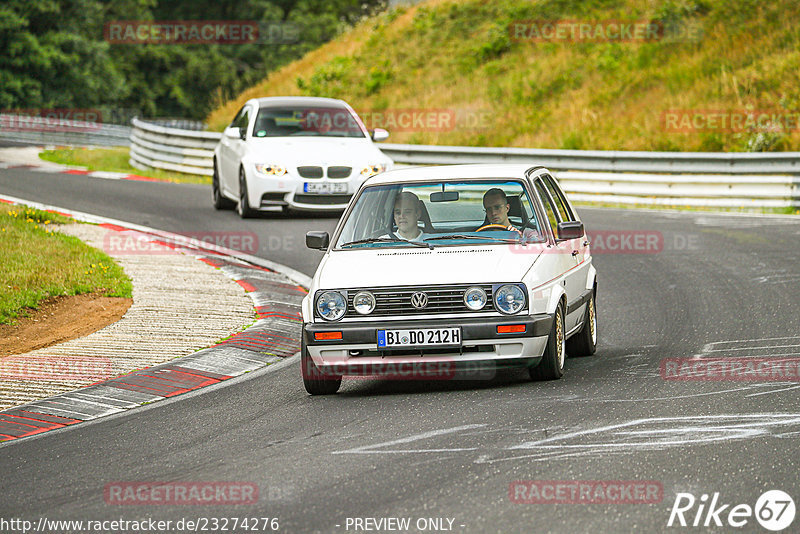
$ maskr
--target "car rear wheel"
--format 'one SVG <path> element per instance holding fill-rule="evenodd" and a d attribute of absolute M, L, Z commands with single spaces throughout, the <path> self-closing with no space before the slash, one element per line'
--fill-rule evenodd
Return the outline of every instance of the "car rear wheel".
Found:
<path fill-rule="evenodd" d="M 540 362 L 537 366 L 529 369 L 530 377 L 534 380 L 552 380 L 562 378 L 564 370 L 564 362 L 566 354 L 563 305 L 560 303 L 556 310 L 553 322 L 544 353 Z"/>
<path fill-rule="evenodd" d="M 237 207 L 237 212 L 242 219 L 249 218 L 255 215 L 255 211 L 249 206 L 246 177 L 244 169 L 240 167 L 239 176 L 239 199 Z"/>
<path fill-rule="evenodd" d="M 307 392 L 312 395 L 324 395 L 335 394 L 340 387 L 342 379 L 341 375 L 324 374 L 316 365 L 308 353 L 304 340 L 301 340 L 301 369 L 304 385 Z"/>
<path fill-rule="evenodd" d="M 585 315 L 584 324 L 580 332 L 570 338 L 567 342 L 567 351 L 570 356 L 590 356 L 596 352 L 597 334 L 597 322 L 595 298 L 594 292 L 588 301 Z"/>
<path fill-rule="evenodd" d="M 222 195 L 220 188 L 219 174 L 218 172 L 216 160 L 214 160 L 213 166 L 212 189 L 212 195 L 213 205 L 215 209 L 220 210 L 232 209 L 235 205 L 235 203 Z"/>

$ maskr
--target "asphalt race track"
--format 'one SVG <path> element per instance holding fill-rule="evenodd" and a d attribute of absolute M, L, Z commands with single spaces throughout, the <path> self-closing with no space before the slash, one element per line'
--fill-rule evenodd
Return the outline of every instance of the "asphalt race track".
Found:
<path fill-rule="evenodd" d="M 353 518 L 440 518 L 454 532 L 648 532 L 699 530 L 666 526 L 677 493 L 718 495 L 718 503 L 731 505 L 718 517 L 726 523 L 729 510 L 740 503 L 753 507 L 764 491 L 778 489 L 800 498 L 800 384 L 796 381 L 680 381 L 663 379 L 659 367 L 666 358 L 711 357 L 765 359 L 800 355 L 800 219 L 592 209 L 579 210 L 591 234 L 599 280 L 598 304 L 600 343 L 595 357 L 567 360 L 565 378 L 557 382 L 532 383 L 524 371 L 507 371 L 483 382 L 345 380 L 338 396 L 310 398 L 303 389 L 298 362 L 244 376 L 206 390 L 116 416 L 0 446 L 0 517 L 95 520 L 278 517 L 281 532 L 355 532 Z M 242 221 L 232 212 L 215 212 L 210 204 L 210 187 L 119 181 L 10 169 L 0 171 L 0 193 L 181 233 L 204 231 L 248 231 L 259 235 L 259 255 L 312 275 L 322 253 L 304 248 L 304 233 L 310 229 L 333 230 L 337 217 L 271 216 Z M 104 503 L 105 485 L 122 481 L 237 481 L 254 483 L 261 489 L 258 504 L 233 506 L 123 506 Z M 530 504 L 514 502 L 514 481 L 653 481 L 664 490 L 655 503 Z M 634 231 L 655 237 L 656 247 L 635 247 Z M 752 516 L 742 528 L 724 531 L 765 532 Z M 634 249 L 610 250 L 622 241 Z M 685 514 L 693 522 L 698 505 Z"/>

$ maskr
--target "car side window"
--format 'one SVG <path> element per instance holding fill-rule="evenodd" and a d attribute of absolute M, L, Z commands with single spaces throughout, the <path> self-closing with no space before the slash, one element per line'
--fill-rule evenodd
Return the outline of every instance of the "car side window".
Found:
<path fill-rule="evenodd" d="M 537 180 L 534 181 L 537 193 L 541 200 L 551 227 L 554 236 L 558 236 L 557 229 L 558 220 L 555 213 L 555 209 L 549 196 L 543 186 L 541 180 Z"/>
<path fill-rule="evenodd" d="M 239 122 L 245 110 L 245 107 L 242 107 L 237 113 L 232 121 L 229 126 L 230 127 L 238 127 Z"/>
<path fill-rule="evenodd" d="M 246 131 L 249 125 L 249 109 L 244 108 L 241 116 L 235 126 L 239 127 L 242 131 L 242 133 L 246 133 Z"/>
<path fill-rule="evenodd" d="M 550 175 L 544 174 L 541 178 L 556 204 L 557 209 L 562 221 L 570 221 L 575 220 L 560 190 L 556 185 L 553 178 Z"/>

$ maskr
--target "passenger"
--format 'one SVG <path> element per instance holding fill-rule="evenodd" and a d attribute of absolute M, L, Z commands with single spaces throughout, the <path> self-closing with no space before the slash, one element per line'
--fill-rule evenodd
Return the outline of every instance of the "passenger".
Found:
<path fill-rule="evenodd" d="M 421 241 L 422 231 L 417 227 L 422 214 L 421 202 L 417 196 L 410 192 L 401 192 L 395 199 L 393 214 L 394 223 L 396 224 L 397 230 L 394 234 L 397 238 L 409 241 Z"/>

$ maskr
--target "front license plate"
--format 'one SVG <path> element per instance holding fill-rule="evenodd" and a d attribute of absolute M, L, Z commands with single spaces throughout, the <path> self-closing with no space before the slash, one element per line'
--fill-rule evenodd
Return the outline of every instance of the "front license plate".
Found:
<path fill-rule="evenodd" d="M 461 329 L 457 327 L 455 328 L 421 329 L 397 330 L 377 330 L 377 345 L 379 348 L 430 346 L 446 345 L 449 346 L 461 346 Z"/>
<path fill-rule="evenodd" d="M 304 192 L 307 193 L 322 194 L 345 193 L 347 192 L 347 183 L 337 183 L 323 182 L 319 183 L 311 182 L 304 182 Z"/>

